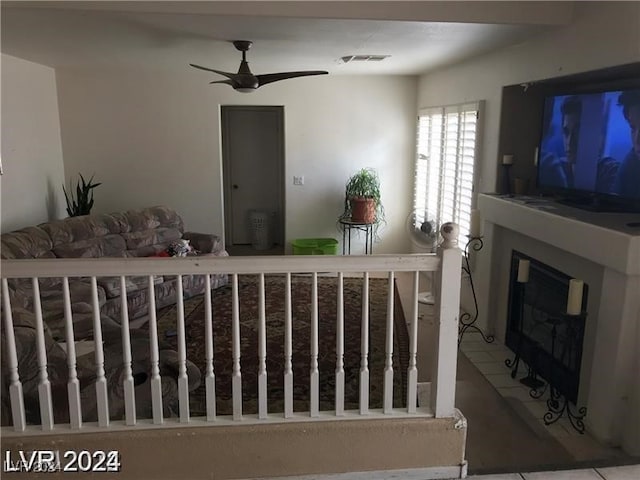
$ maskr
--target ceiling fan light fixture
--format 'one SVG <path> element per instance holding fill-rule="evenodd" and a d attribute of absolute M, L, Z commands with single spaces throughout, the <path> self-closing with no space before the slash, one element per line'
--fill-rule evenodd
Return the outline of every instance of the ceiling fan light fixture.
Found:
<path fill-rule="evenodd" d="M 239 87 L 238 86 L 235 90 L 242 93 L 250 93 L 254 92 L 257 88 Z"/>

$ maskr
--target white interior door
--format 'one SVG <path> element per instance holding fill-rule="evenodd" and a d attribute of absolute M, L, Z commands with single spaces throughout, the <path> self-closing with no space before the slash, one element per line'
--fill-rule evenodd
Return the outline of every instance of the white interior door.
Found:
<path fill-rule="evenodd" d="M 274 243 L 282 244 L 284 239 L 283 224 L 283 174 L 284 166 L 283 107 L 222 106 L 222 117 L 223 172 L 225 185 L 225 217 L 226 243 L 232 245 L 250 244 L 252 241 L 250 219 L 251 210 L 268 211 L 271 227 L 271 237 Z"/>

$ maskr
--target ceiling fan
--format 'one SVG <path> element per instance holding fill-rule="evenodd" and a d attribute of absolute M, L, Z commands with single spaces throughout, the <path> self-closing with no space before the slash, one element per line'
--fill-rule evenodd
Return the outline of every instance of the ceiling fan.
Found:
<path fill-rule="evenodd" d="M 252 45 L 251 41 L 238 40 L 232 42 L 236 49 L 242 52 L 242 60 L 237 73 L 231 73 L 213 69 L 194 64 L 189 65 L 195 68 L 212 72 L 225 76 L 227 80 L 212 81 L 210 84 L 220 83 L 231 85 L 234 90 L 245 93 L 253 92 L 258 88 L 267 84 L 278 81 L 298 77 L 328 74 L 328 71 L 308 71 L 286 72 L 258 75 L 252 73 L 246 60 L 246 53 Z"/>

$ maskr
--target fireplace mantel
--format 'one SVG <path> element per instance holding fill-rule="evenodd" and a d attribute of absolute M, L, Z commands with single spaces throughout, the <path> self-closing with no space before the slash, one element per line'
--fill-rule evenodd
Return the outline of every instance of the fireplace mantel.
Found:
<path fill-rule="evenodd" d="M 479 207 L 485 221 L 516 231 L 527 236 L 582 257 L 600 265 L 616 270 L 627 275 L 640 275 L 640 214 L 593 212 L 567 206 L 546 198 L 525 196 L 511 197 L 488 194 L 480 194 L 478 200 Z M 635 227 L 628 225 L 636 223 Z"/>
<path fill-rule="evenodd" d="M 640 214 L 597 213 L 574 208 L 540 197 L 509 197 L 491 194 L 479 194 L 478 207 L 484 221 L 484 249 L 479 253 L 475 277 L 486 281 L 476 281 L 481 312 L 479 323 L 499 339 L 503 339 L 506 328 L 511 250 L 518 250 L 575 278 L 580 278 L 589 284 L 587 320 L 578 403 L 588 408 L 585 423 L 589 432 L 601 441 L 621 447 L 629 454 L 640 455 L 640 322 L 640 223 Z"/>

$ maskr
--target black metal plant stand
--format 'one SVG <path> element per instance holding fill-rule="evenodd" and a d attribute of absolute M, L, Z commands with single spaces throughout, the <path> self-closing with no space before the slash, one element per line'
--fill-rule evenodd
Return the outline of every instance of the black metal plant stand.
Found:
<path fill-rule="evenodd" d="M 571 403 L 566 396 L 561 394 L 558 389 L 554 386 L 554 374 L 555 352 L 557 332 L 557 326 L 562 323 L 566 324 L 567 331 L 565 344 L 561 354 L 560 361 L 564 360 L 567 354 L 571 354 L 575 347 L 574 342 L 575 335 L 574 326 L 586 317 L 586 313 L 575 315 L 565 314 L 562 319 L 554 318 L 548 320 L 552 325 L 551 362 L 550 383 L 550 395 L 547 401 L 547 411 L 543 417 L 545 425 L 550 425 L 556 422 L 566 413 L 567 416 L 573 428 L 581 434 L 584 434 L 585 426 L 583 421 L 587 411 L 586 407 L 579 407 L 577 413 L 572 412 Z"/>
<path fill-rule="evenodd" d="M 343 251 L 343 255 L 347 254 L 351 255 L 351 231 L 354 230 L 365 232 L 365 255 L 373 254 L 373 242 L 375 234 L 374 229 L 374 223 L 355 222 L 349 219 L 340 218 L 338 221 L 342 227 L 343 236 L 342 240 Z"/>
<path fill-rule="evenodd" d="M 474 323 L 477 321 L 479 313 L 478 304 L 473 281 L 471 270 L 469 263 L 469 248 L 471 247 L 473 251 L 480 251 L 483 247 L 483 241 L 481 236 L 473 236 L 469 235 L 464 250 L 464 257 L 465 261 L 462 267 L 463 271 L 468 275 L 474 302 L 475 313 L 472 317 L 471 313 L 465 312 L 460 316 L 459 323 L 459 331 L 458 346 L 459 346 L 465 333 L 470 329 L 479 332 L 485 342 L 490 343 L 494 342 L 495 338 L 491 335 L 487 335 Z"/>

